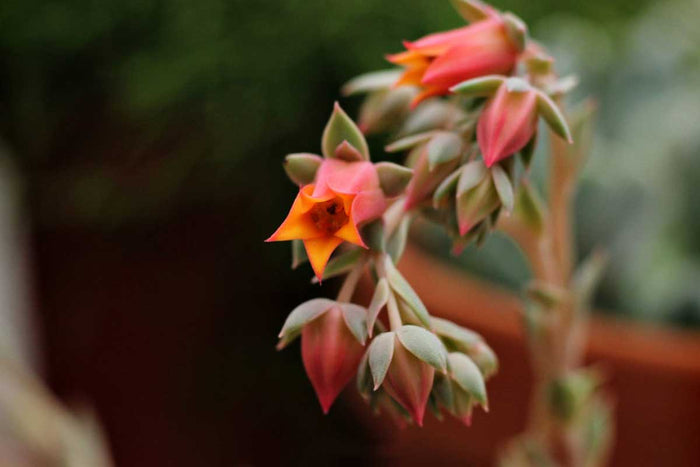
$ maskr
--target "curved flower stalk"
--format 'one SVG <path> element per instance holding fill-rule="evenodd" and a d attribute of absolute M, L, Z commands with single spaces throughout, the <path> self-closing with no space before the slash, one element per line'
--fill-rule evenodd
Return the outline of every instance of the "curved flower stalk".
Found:
<path fill-rule="evenodd" d="M 474 0 L 453 0 L 454 5 L 470 25 L 405 43 L 406 51 L 387 57 L 401 68 L 360 75 L 342 88 L 345 95 L 364 95 L 357 125 L 337 104 L 322 135 L 322 156 L 303 153 L 286 156 L 285 171 L 300 190 L 285 221 L 267 241 L 292 240 L 294 268 L 309 261 L 318 281 L 344 276 L 337 300 L 318 298 L 298 306 L 289 316 L 280 334 L 279 349 L 301 336 L 302 361 L 325 413 L 356 374 L 358 390 L 375 411 L 386 413 L 401 426 L 423 423 L 428 410 L 440 419 L 445 413 L 470 426 L 476 406 L 488 410 L 487 382 L 499 369 L 497 356 L 478 333 L 432 315 L 396 266 L 402 255 L 412 220 L 420 216 L 438 223 L 452 239 L 455 255 L 473 242 L 480 246 L 496 228 L 512 236 L 529 259 L 535 280 L 526 290 L 525 324 L 530 340 L 535 381 L 529 429 L 509 446 L 502 458 L 503 465 L 602 465 L 609 445 L 611 408 L 599 388 L 603 379 L 598 371 L 580 368 L 590 299 L 602 263 L 597 255 L 574 271 L 569 213 L 575 178 L 585 159 L 591 111 L 567 115 L 563 105 L 565 96 L 577 84 L 574 77 L 560 78 L 546 49 L 529 38 L 522 20 Z M 549 188 L 545 199 L 529 181 L 530 167 L 538 141 L 538 118 L 547 122 L 551 147 Z M 384 162 L 372 163 L 364 134 L 388 135 L 387 154 L 405 153 L 403 163 Z M 370 303 L 353 303 L 354 289 L 363 275 L 373 280 L 374 290 Z"/>

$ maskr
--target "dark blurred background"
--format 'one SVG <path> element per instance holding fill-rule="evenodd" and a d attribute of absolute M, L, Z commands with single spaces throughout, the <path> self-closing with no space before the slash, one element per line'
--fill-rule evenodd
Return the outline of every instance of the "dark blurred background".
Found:
<path fill-rule="evenodd" d="M 105 428 L 116 466 L 320 465 L 341 462 L 381 463 L 380 434 L 366 430 L 345 398 L 323 417 L 303 370 L 297 345 L 279 354 L 274 348 L 276 335 L 287 313 L 298 303 L 319 293 L 307 266 L 291 272 L 289 245 L 262 243 L 284 218 L 295 192 L 280 166 L 285 153 L 319 151 L 321 131 L 342 83 L 360 73 L 388 67 L 383 55 L 400 49 L 401 41 L 464 24 L 446 0 L 356 1 L 127 0 L 4 0 L 0 13 L 0 131 L 3 168 L 16 182 L 20 222 L 28 231 L 27 253 L 41 368 L 51 388 L 65 401 L 90 400 Z M 700 261 L 697 183 L 700 179 L 700 81 L 698 7 L 694 0 L 590 0 L 502 0 L 494 5 L 517 13 L 532 25 L 533 35 L 551 46 L 563 72 L 577 72 L 583 82 L 576 96 L 596 95 L 601 108 L 598 138 L 577 202 L 581 254 L 602 243 L 613 258 L 598 303 L 628 318 L 690 326 L 700 324 Z M 528 276 L 503 239 L 496 237 L 480 253 L 469 249 L 455 261 L 515 288 Z M 419 237 L 437 246 L 444 240 L 429 232 Z M 341 102 L 353 115 L 360 102 L 345 99 Z M 329 282 L 320 293 L 330 295 L 336 284 Z"/>

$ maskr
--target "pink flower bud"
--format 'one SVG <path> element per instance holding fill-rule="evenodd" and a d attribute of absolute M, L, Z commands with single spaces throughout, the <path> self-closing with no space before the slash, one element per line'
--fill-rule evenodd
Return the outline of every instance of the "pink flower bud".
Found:
<path fill-rule="evenodd" d="M 537 93 L 534 89 L 527 87 L 510 88 L 507 80 L 498 89 L 495 95 L 489 99 L 479 119 L 477 129 L 477 139 L 485 164 L 490 167 L 497 162 L 510 156 L 523 148 L 534 135 L 537 128 Z"/>
<path fill-rule="evenodd" d="M 409 412 L 418 425 L 422 426 L 426 406 L 433 383 L 435 369 L 415 356 L 403 346 L 399 339 L 395 337 L 393 356 L 384 381 L 383 387 L 389 395 Z"/>
<path fill-rule="evenodd" d="M 350 381 L 356 373 L 364 352 L 364 347 L 351 332 L 344 320 L 342 310 L 338 305 L 334 305 L 319 317 L 305 325 L 302 330 L 302 340 L 301 345 L 303 362 L 308 376 L 314 388 L 324 413 L 327 413 L 330 407 L 340 392 Z"/>
<path fill-rule="evenodd" d="M 518 46 L 509 35 L 503 19 L 494 13 L 488 18 L 455 30 L 428 35 L 414 42 L 404 42 L 408 51 L 388 56 L 390 62 L 407 67 L 396 85 L 414 85 L 422 87 L 422 91 L 413 101 L 414 106 L 430 96 L 448 94 L 451 87 L 463 81 L 482 76 L 494 74 L 507 74 L 514 68 L 519 51 Z"/>

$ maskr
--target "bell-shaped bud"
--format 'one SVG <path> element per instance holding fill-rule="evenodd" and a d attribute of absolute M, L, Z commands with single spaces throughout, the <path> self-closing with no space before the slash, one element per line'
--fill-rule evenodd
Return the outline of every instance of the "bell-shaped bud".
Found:
<path fill-rule="evenodd" d="M 522 149 L 533 136 L 537 128 L 537 113 L 538 93 L 524 82 L 516 78 L 511 78 L 501 85 L 494 96 L 488 101 L 479 119 L 477 130 L 477 138 L 485 163 L 488 167 Z"/>
<path fill-rule="evenodd" d="M 329 309 L 316 318 L 304 325 L 301 332 L 302 340 L 301 346 L 303 363 L 307 374 L 314 388 L 324 413 L 327 413 L 330 407 L 340 392 L 350 381 L 356 373 L 364 352 L 364 344 L 366 337 L 366 309 L 355 305 L 334 303 Z"/>
<path fill-rule="evenodd" d="M 446 365 L 446 359 L 439 340 L 431 333 L 425 329 L 414 326 L 404 326 L 396 332 L 383 333 L 375 338 L 369 349 L 369 366 L 374 379 L 375 389 L 380 387 L 405 409 L 419 426 L 422 426 L 423 420 L 435 373 L 435 365 L 444 369 Z"/>

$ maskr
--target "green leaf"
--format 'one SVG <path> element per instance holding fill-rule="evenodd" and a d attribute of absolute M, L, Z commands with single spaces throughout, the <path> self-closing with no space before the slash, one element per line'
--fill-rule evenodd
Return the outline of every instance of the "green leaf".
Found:
<path fill-rule="evenodd" d="M 430 326 L 430 316 L 425 306 L 412 288 L 406 280 L 396 268 L 390 258 L 386 256 L 385 261 L 386 276 L 392 289 L 398 294 L 415 313 L 420 322 L 426 326 Z"/>
<path fill-rule="evenodd" d="M 491 173 L 498 196 L 508 212 L 512 212 L 514 205 L 514 199 L 513 186 L 508 176 L 500 165 L 496 164 L 491 169 Z"/>
<path fill-rule="evenodd" d="M 361 93 L 365 93 L 389 89 L 400 77 L 403 72 L 403 69 L 391 69 L 366 73 L 358 76 L 350 80 L 343 86 L 341 91 L 343 95 L 348 96 Z"/>
<path fill-rule="evenodd" d="M 323 298 L 318 298 L 307 301 L 301 304 L 294 309 L 287 318 L 278 336 L 282 340 L 278 348 L 281 349 L 296 338 L 301 333 L 301 329 L 309 322 L 315 319 L 335 305 L 335 301 Z"/>
<path fill-rule="evenodd" d="M 454 93 L 470 97 L 487 97 L 491 95 L 503 84 L 505 80 L 502 76 L 496 75 L 490 75 L 482 77 L 476 78 L 464 81 L 449 89 Z"/>
<path fill-rule="evenodd" d="M 448 359 L 450 372 L 453 379 L 458 385 L 472 396 L 481 404 L 486 408 L 488 404 L 485 383 L 481 372 L 478 367 L 467 355 L 456 352 L 448 354 Z"/>
<path fill-rule="evenodd" d="M 395 332 L 387 332 L 381 334 L 374 338 L 370 345 L 368 352 L 369 356 L 369 363 L 370 369 L 374 383 L 374 390 L 377 390 L 381 385 L 385 377 L 392 359 L 394 350 Z"/>
<path fill-rule="evenodd" d="M 370 304 L 368 308 L 367 325 L 367 331 L 370 337 L 372 336 L 376 320 L 381 310 L 388 302 L 390 291 L 388 282 L 385 278 L 381 278 L 377 284 Z"/>
<path fill-rule="evenodd" d="M 438 165 L 452 161 L 456 159 L 461 155 L 462 149 L 462 142 L 459 136 L 450 132 L 440 132 L 433 137 L 428 143 L 427 147 L 429 167 L 429 171 L 433 171 Z"/>
<path fill-rule="evenodd" d="M 487 168 L 481 160 L 475 160 L 464 165 L 461 169 L 456 193 L 458 197 L 475 187 L 482 181 L 487 174 Z"/>
<path fill-rule="evenodd" d="M 435 131 L 430 131 L 405 137 L 393 142 L 385 147 L 385 151 L 389 153 L 401 152 L 410 149 L 423 143 L 429 140 L 435 135 Z"/>
<path fill-rule="evenodd" d="M 361 345 L 365 345 L 368 336 L 367 329 L 367 309 L 359 305 L 348 303 L 341 303 L 340 305 L 345 323 L 355 337 Z"/>
<path fill-rule="evenodd" d="M 435 191 L 433 195 L 433 207 L 438 210 L 443 201 L 456 189 L 459 178 L 463 169 L 459 168 L 442 181 Z"/>
<path fill-rule="evenodd" d="M 379 179 L 380 185 L 382 190 L 387 197 L 394 197 L 399 195 L 405 190 L 413 175 L 413 170 L 409 168 L 390 162 L 380 162 L 375 165 Z"/>
<path fill-rule="evenodd" d="M 397 335 L 400 341 L 406 349 L 419 359 L 441 371 L 446 371 L 447 359 L 447 353 L 441 341 L 436 335 L 422 327 L 411 325 L 404 325 L 397 331 Z"/>
<path fill-rule="evenodd" d="M 552 131 L 570 143 L 573 142 L 570 129 L 563 114 L 555 102 L 548 96 L 542 92 L 537 92 L 537 108 L 539 113 L 545 120 Z"/>
<path fill-rule="evenodd" d="M 332 114 L 324 130 L 322 140 L 322 149 L 323 155 L 327 158 L 332 158 L 336 157 L 336 149 L 345 141 L 354 148 L 358 150 L 364 160 L 369 160 L 369 149 L 366 141 L 362 133 L 357 126 L 343 110 L 338 103 L 336 103 Z"/>
<path fill-rule="evenodd" d="M 292 269 L 296 269 L 300 265 L 308 261 L 308 258 L 303 241 L 296 239 L 292 241 Z"/>
<path fill-rule="evenodd" d="M 572 288 L 576 302 L 576 312 L 582 314 L 588 313 L 595 289 L 604 271 L 608 256 L 600 251 L 596 251 L 586 259 L 577 269 L 572 279 Z"/>
<path fill-rule="evenodd" d="M 459 188 L 458 186 L 457 205 L 457 216 L 461 235 L 465 234 L 480 222 L 486 220 L 491 213 L 500 206 L 500 199 L 492 181 L 488 178 L 484 178 L 474 189 L 459 194 Z M 479 238 L 477 238 L 477 243 L 479 242 Z"/>
<path fill-rule="evenodd" d="M 537 142 L 537 131 L 533 136 L 523 148 L 521 149 L 520 154 L 524 167 L 527 169 L 530 167 L 533 157 L 535 153 Z"/>
<path fill-rule="evenodd" d="M 322 158 L 316 155 L 307 153 L 294 153 L 286 156 L 283 166 L 285 171 L 290 179 L 296 184 L 301 186 L 313 183 L 318 169 L 322 161 Z"/>

